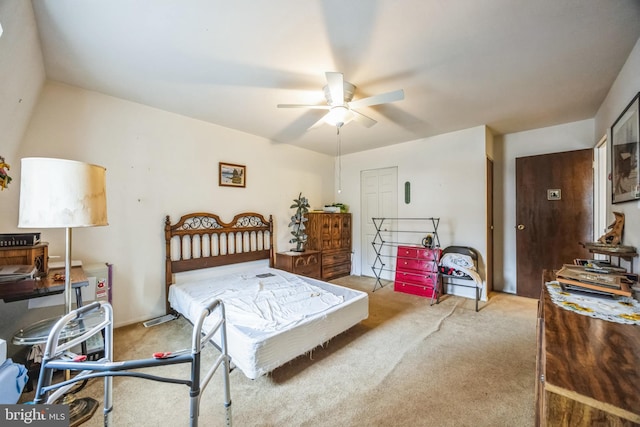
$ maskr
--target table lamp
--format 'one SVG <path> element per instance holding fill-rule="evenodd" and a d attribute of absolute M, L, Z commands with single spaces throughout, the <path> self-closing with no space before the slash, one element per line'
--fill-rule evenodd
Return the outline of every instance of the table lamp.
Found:
<path fill-rule="evenodd" d="M 65 315 L 73 309 L 71 272 L 72 252 L 72 228 L 100 226 L 107 225 L 106 192 L 106 171 L 103 167 L 76 161 L 52 158 L 23 158 L 21 162 L 21 185 L 20 189 L 19 228 L 66 228 L 65 263 Z M 91 417 L 98 405 L 97 400 L 90 398 L 75 399 L 72 392 L 65 396 L 64 402 L 70 406 L 70 426 L 76 426 Z M 49 319 L 42 322 L 46 331 L 50 330 L 58 319 Z M 34 329 L 39 330 L 40 326 L 36 324 Z"/>
<path fill-rule="evenodd" d="M 52 158 L 22 158 L 21 163 L 21 184 L 20 191 L 19 228 L 66 228 L 65 271 L 65 315 L 72 310 L 71 266 L 72 244 L 72 228 L 100 226 L 107 225 L 106 192 L 106 171 L 103 167 L 77 161 Z"/>

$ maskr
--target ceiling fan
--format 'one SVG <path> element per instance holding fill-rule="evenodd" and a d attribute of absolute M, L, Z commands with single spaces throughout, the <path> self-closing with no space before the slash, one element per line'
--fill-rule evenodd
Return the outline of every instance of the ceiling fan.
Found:
<path fill-rule="evenodd" d="M 352 101 L 356 86 L 349 82 L 345 81 L 342 73 L 336 72 L 325 72 L 327 83 L 324 87 L 324 93 L 328 105 L 277 104 L 277 108 L 303 108 L 328 110 L 328 113 L 309 128 L 314 128 L 322 123 L 326 123 L 339 128 L 353 119 L 366 127 L 371 127 L 377 123 L 375 120 L 355 110 L 360 108 L 398 101 L 404 99 L 404 92 L 402 89 Z"/>

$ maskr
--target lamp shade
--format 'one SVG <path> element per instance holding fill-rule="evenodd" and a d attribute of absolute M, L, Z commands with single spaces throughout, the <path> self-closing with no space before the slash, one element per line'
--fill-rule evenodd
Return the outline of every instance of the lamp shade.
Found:
<path fill-rule="evenodd" d="M 71 160 L 50 158 L 22 158 L 21 163 L 21 178 L 19 220 L 18 227 L 23 228 L 63 228 L 101 226 L 107 225 L 106 192 L 106 171 L 104 167 Z"/>

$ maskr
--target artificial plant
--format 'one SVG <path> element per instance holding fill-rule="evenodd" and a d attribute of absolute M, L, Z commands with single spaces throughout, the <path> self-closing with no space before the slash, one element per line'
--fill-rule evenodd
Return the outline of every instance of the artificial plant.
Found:
<path fill-rule="evenodd" d="M 9 176 L 7 171 L 10 169 L 10 165 L 6 163 L 5 162 L 5 158 L 2 156 L 0 156 L 0 190 L 4 190 L 12 180 L 13 179 Z"/>
<path fill-rule="evenodd" d="M 299 252 L 304 252 L 305 248 L 304 247 L 307 241 L 307 235 L 305 232 L 306 228 L 305 224 L 308 220 L 305 215 L 309 212 L 309 206 L 308 199 L 300 193 L 297 199 L 294 199 L 294 203 L 289 207 L 297 209 L 291 218 L 291 222 L 289 224 L 293 238 L 290 239 L 289 243 L 295 243 L 296 247 L 291 249 L 292 251 Z"/>

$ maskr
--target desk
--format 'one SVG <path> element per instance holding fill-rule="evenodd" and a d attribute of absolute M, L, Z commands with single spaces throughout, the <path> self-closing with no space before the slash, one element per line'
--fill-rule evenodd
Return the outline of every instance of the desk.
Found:
<path fill-rule="evenodd" d="M 61 268 L 59 269 L 50 269 L 46 277 L 38 280 L 26 280 L 15 282 L 16 292 L 11 295 L 2 297 L 7 302 L 16 301 L 52 295 L 59 294 L 64 292 L 65 280 L 54 280 L 55 275 L 64 275 L 65 269 Z M 44 320 L 21 330 L 16 333 L 13 338 L 13 344 L 20 345 L 31 345 L 46 342 L 47 338 L 52 327 L 58 319 L 58 318 Z M 88 285 L 89 283 L 82 267 L 72 267 L 71 272 L 71 283 L 76 295 L 76 303 L 78 307 L 82 307 L 82 299 L 81 288 Z M 66 331 L 67 337 L 72 338 L 76 333 L 81 333 L 82 329 Z M 87 355 L 86 348 L 86 343 L 82 343 L 82 353 Z M 30 282 L 25 285 L 20 282 Z M 1 287 L 8 284 L 2 284 Z M 4 295 L 0 292 L 0 296 Z"/>
<path fill-rule="evenodd" d="M 544 283 L 555 279 L 555 274 L 547 269 L 543 274 L 543 283 L 538 315 L 538 343 L 536 396 L 537 400 L 536 425 L 545 426 L 586 426 L 599 425 L 622 426 L 640 426 L 640 326 L 623 324 L 593 318 L 569 311 L 552 302 Z"/>
<path fill-rule="evenodd" d="M 41 278 L 19 280 L 15 282 L 0 283 L 0 298 L 6 302 L 11 302 L 59 294 L 64 292 L 65 280 L 54 280 L 54 275 L 59 274 L 64 275 L 64 268 L 59 269 L 50 269 L 46 276 Z M 82 267 L 72 267 L 71 272 L 71 284 L 76 294 L 76 302 L 78 306 L 82 306 L 81 293 L 81 288 L 88 285 L 89 283 Z"/>

